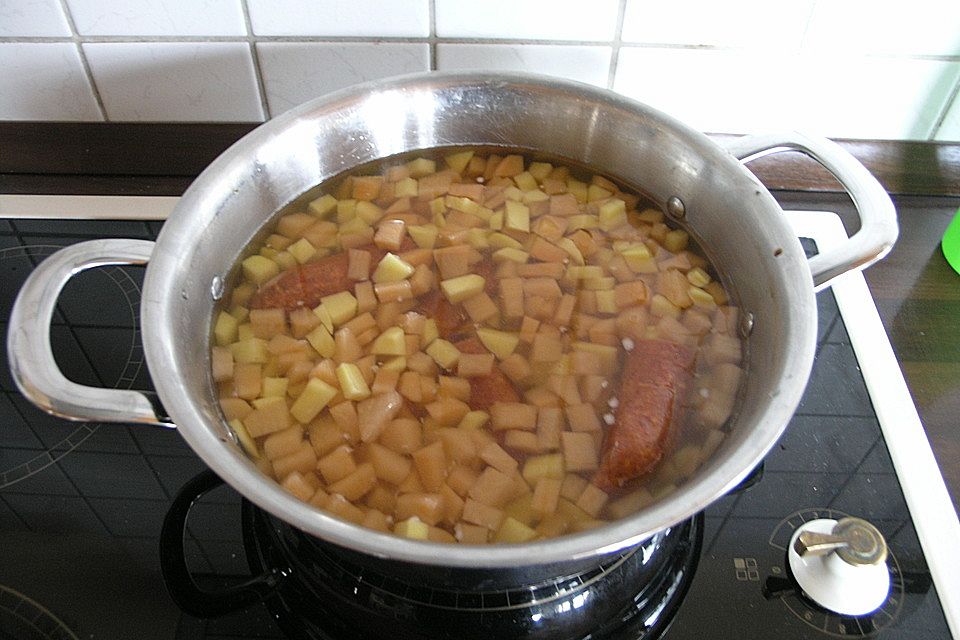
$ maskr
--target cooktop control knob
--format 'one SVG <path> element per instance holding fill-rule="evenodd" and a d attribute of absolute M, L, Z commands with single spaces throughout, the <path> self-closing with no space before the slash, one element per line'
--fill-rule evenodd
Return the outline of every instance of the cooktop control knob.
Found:
<path fill-rule="evenodd" d="M 788 562 L 794 577 L 805 594 L 819 605 L 842 615 L 859 616 L 871 613 L 884 604 L 890 589 L 890 575 L 886 564 L 887 546 L 882 534 L 870 522 L 857 518 L 847 517 L 840 520 L 818 519 L 804 523 L 794 532 L 788 550 Z"/>

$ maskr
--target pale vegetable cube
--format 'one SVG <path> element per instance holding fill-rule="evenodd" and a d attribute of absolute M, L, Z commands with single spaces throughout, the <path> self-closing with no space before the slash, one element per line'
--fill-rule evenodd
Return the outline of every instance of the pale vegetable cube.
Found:
<path fill-rule="evenodd" d="M 461 357 L 460 351 L 451 343 L 443 339 L 434 339 L 424 351 L 441 367 L 451 371 Z"/>
<path fill-rule="evenodd" d="M 413 461 L 421 482 L 428 491 L 438 491 L 443 484 L 447 474 L 447 460 L 442 441 L 437 441 L 432 444 L 422 448 L 412 453 Z"/>
<path fill-rule="evenodd" d="M 576 502 L 576 506 L 594 518 L 598 517 L 609 498 L 607 494 L 593 484 L 588 484 Z"/>
<path fill-rule="evenodd" d="M 457 426 L 459 429 L 470 430 L 478 429 L 488 422 L 490 417 L 486 411 L 475 410 L 467 413 L 461 420 Z"/>
<path fill-rule="evenodd" d="M 339 383 L 341 391 L 346 399 L 351 400 L 361 400 L 370 396 L 370 390 L 358 366 L 352 363 L 342 363 L 337 366 L 336 373 Z"/>
<path fill-rule="evenodd" d="M 247 258 L 242 262 L 242 271 L 245 279 L 259 285 L 266 282 L 280 273 L 280 267 L 274 261 L 259 255 L 255 255 Z"/>
<path fill-rule="evenodd" d="M 300 395 L 290 408 L 290 412 L 300 423 L 305 424 L 311 421 L 328 403 L 337 393 L 337 389 L 319 378 L 311 378 Z"/>
<path fill-rule="evenodd" d="M 229 345 L 237 340 L 238 328 L 240 322 L 233 316 L 225 311 L 220 311 L 214 326 L 214 335 L 217 345 L 224 347 Z"/>
<path fill-rule="evenodd" d="M 255 337 L 265 339 L 269 339 L 279 334 L 285 333 L 287 329 L 285 314 L 282 308 L 270 308 L 268 309 L 252 309 L 249 314 L 251 328 Z"/>
<path fill-rule="evenodd" d="M 436 165 L 435 161 L 425 158 L 417 158 L 407 163 L 406 166 L 408 168 L 410 177 L 419 178 L 436 172 Z"/>
<path fill-rule="evenodd" d="M 717 304 L 713 296 L 703 289 L 691 285 L 686 292 L 693 305 L 706 311 L 710 311 L 716 308 Z"/>
<path fill-rule="evenodd" d="M 466 522 L 480 526 L 493 531 L 498 530 L 504 518 L 504 514 L 502 510 L 481 503 L 475 500 L 468 498 L 465 502 L 461 518 Z"/>
<path fill-rule="evenodd" d="M 361 358 L 363 354 L 362 348 L 357 338 L 349 327 L 341 327 L 334 335 L 334 341 L 335 345 L 334 358 L 337 362 L 355 362 Z"/>
<path fill-rule="evenodd" d="M 363 520 L 365 516 L 364 512 L 359 508 L 354 505 L 344 497 L 338 494 L 332 494 L 323 502 L 322 507 L 331 514 L 342 519 L 355 524 L 360 524 Z M 316 504 L 317 496 L 310 500 Z"/>
<path fill-rule="evenodd" d="M 598 213 L 598 223 L 601 230 L 606 231 L 610 231 L 616 228 L 627 224 L 627 218 L 625 204 L 622 200 L 614 198 L 600 205 Z"/>
<path fill-rule="evenodd" d="M 461 353 L 457 363 L 457 375 L 464 378 L 488 376 L 492 371 L 495 359 L 493 354 L 471 354 Z"/>
<path fill-rule="evenodd" d="M 393 533 L 399 536 L 417 540 L 427 540 L 430 527 L 416 516 L 413 516 L 408 519 L 401 521 L 394 526 Z"/>
<path fill-rule="evenodd" d="M 357 299 L 348 291 L 343 291 L 321 298 L 321 305 L 325 310 L 333 325 L 338 326 L 343 324 L 351 319 L 357 314 L 358 308 Z M 323 322 L 323 315 L 318 315 Z"/>
<path fill-rule="evenodd" d="M 560 496 L 560 491 L 562 484 L 562 479 L 542 477 L 537 482 L 535 486 L 531 501 L 531 506 L 533 510 L 542 516 L 553 514 L 556 510 Z"/>
<path fill-rule="evenodd" d="M 426 225 L 413 225 L 407 226 L 407 231 L 411 238 L 418 247 L 425 249 L 432 249 L 436 242 L 439 231 L 435 224 L 428 224 Z"/>
<path fill-rule="evenodd" d="M 497 162 L 493 170 L 493 176 L 498 176 L 512 177 L 522 172 L 524 167 L 523 156 L 516 154 L 511 154 L 504 157 Z M 495 159 L 495 156 L 490 157 Z"/>
<path fill-rule="evenodd" d="M 537 407 L 525 403 L 509 402 L 496 402 L 490 407 L 491 423 L 494 430 L 505 430 L 512 429 L 535 430 L 537 421 Z"/>
<path fill-rule="evenodd" d="M 319 354 L 325 358 L 333 358 L 336 350 L 334 338 L 326 328 L 322 325 L 315 328 L 314 330 L 307 334 L 306 338 L 310 344 Z"/>
<path fill-rule="evenodd" d="M 589 482 L 583 477 L 575 473 L 568 473 L 563 477 L 560 493 L 560 497 L 575 503 L 583 492 Z"/>
<path fill-rule="evenodd" d="M 656 273 L 658 270 L 656 260 L 647 246 L 641 243 L 636 243 L 628 247 L 621 251 L 621 255 L 626 262 L 629 268 L 635 273 Z"/>
<path fill-rule="evenodd" d="M 394 282 L 406 279 L 414 272 L 415 268 L 404 260 L 392 253 L 387 253 L 378 264 L 372 276 L 373 282 L 377 283 Z"/>
<path fill-rule="evenodd" d="M 685 230 L 675 229 L 667 232 L 663 242 L 664 247 L 671 252 L 676 253 L 686 248 L 689 239 L 689 235 Z"/>
<path fill-rule="evenodd" d="M 405 335 L 400 327 L 395 326 L 387 329 L 376 338 L 370 348 L 370 353 L 377 355 L 382 355 L 403 356 L 407 354 Z"/>
<path fill-rule="evenodd" d="M 306 238 L 302 238 L 291 245 L 287 251 L 293 256 L 297 263 L 304 264 L 310 260 L 317 252 L 317 250 Z"/>
<path fill-rule="evenodd" d="M 505 432 L 504 441 L 504 445 L 512 450 L 527 453 L 537 453 L 541 451 L 538 440 L 537 434 L 531 431 L 509 430 Z"/>
<path fill-rule="evenodd" d="M 565 410 L 567 419 L 571 429 L 574 431 L 600 431 L 601 427 L 600 422 L 595 409 L 592 405 L 584 403 L 585 404 L 568 405 Z"/>
<path fill-rule="evenodd" d="M 396 485 L 400 484 L 407 477 L 412 467 L 412 463 L 410 459 L 376 442 L 370 444 L 368 452 L 369 459 L 375 470 L 377 477 Z"/>
<path fill-rule="evenodd" d="M 588 432 L 561 432 L 562 449 L 567 471 L 595 471 L 598 467 L 598 457 L 596 449 L 596 442 L 592 433 Z"/>
<path fill-rule="evenodd" d="M 289 379 L 284 377 L 265 377 L 262 381 L 262 397 L 286 397 Z"/>
<path fill-rule="evenodd" d="M 232 419 L 228 423 L 236 436 L 238 441 L 246 453 L 255 460 L 261 458 L 260 453 L 253 439 L 248 432 L 241 420 L 237 419 Z"/>
<path fill-rule="evenodd" d="M 403 405 L 403 398 L 395 390 L 360 401 L 357 405 L 357 409 L 360 431 L 360 437 L 363 442 L 370 442 L 376 440 L 384 430 L 389 422 L 397 415 Z"/>
<path fill-rule="evenodd" d="M 519 202 L 508 200 L 505 205 L 503 224 L 505 230 L 528 233 L 530 229 L 530 211 L 527 206 Z"/>
<path fill-rule="evenodd" d="M 320 218 L 325 218 L 336 209 L 337 201 L 331 194 L 326 194 L 308 203 L 308 208 L 313 216 Z"/>
<path fill-rule="evenodd" d="M 243 420 L 253 409 L 247 401 L 241 398 L 227 397 L 220 397 L 219 402 L 225 418 L 228 422 L 237 419 Z"/>
<path fill-rule="evenodd" d="M 603 188 L 598 185 L 592 184 L 587 187 L 587 202 L 593 202 L 606 199 L 613 195 L 612 191 Z"/>
<path fill-rule="evenodd" d="M 479 328 L 477 331 L 477 336 L 486 348 L 494 354 L 498 359 L 503 360 L 513 353 L 519 343 L 519 337 L 517 334 L 486 328 Z"/>
<path fill-rule="evenodd" d="M 481 459 L 492 467 L 511 477 L 517 470 L 519 465 L 516 459 L 514 458 L 494 441 L 491 441 L 482 447 L 479 454 Z"/>
<path fill-rule="evenodd" d="M 440 493 L 432 493 L 416 492 L 414 493 L 405 493 L 397 497 L 395 508 L 395 515 L 398 519 L 405 520 L 415 517 L 429 525 L 437 525 L 441 520 L 444 513 L 444 504 Z"/>
<path fill-rule="evenodd" d="M 492 254 L 492 258 L 496 263 L 509 261 L 518 264 L 525 264 L 529 258 L 529 254 L 523 250 L 511 247 L 507 247 L 505 248 L 499 249 Z"/>
<path fill-rule="evenodd" d="M 248 364 L 254 363 L 259 364 L 265 363 L 269 360 L 270 356 L 266 341 L 262 339 L 254 337 L 250 337 L 231 344 L 230 348 L 235 362 L 239 363 Z"/>
<path fill-rule="evenodd" d="M 512 477 L 492 467 L 487 467 L 482 472 L 467 494 L 471 498 L 486 505 L 501 508 L 511 499 L 514 487 Z"/>
<path fill-rule="evenodd" d="M 455 304 L 463 301 L 481 292 L 484 288 L 486 284 L 485 278 L 476 274 L 469 274 L 441 281 L 440 285 L 443 293 L 448 301 Z"/>
<path fill-rule="evenodd" d="M 301 440 L 296 449 L 290 453 L 281 457 L 271 460 L 272 465 L 275 477 L 279 478 L 283 478 L 294 472 L 305 474 L 312 472 L 317 463 L 317 459 L 314 449 L 308 442 Z"/>
<path fill-rule="evenodd" d="M 522 249 L 523 245 L 518 241 L 502 233 L 491 233 L 488 237 L 488 241 L 491 247 L 495 249 L 511 248 L 516 249 Z"/>
<path fill-rule="evenodd" d="M 562 454 L 557 453 L 555 454 L 546 454 L 538 456 L 533 456 L 527 459 L 523 467 L 522 474 L 523 479 L 531 486 L 535 486 L 540 479 L 545 478 L 563 479 L 565 472 L 564 458 Z"/>
<path fill-rule="evenodd" d="M 540 332 L 534 338 L 531 350 L 531 362 L 555 362 L 561 359 L 563 352 L 563 343 L 558 336 Z"/>
<path fill-rule="evenodd" d="M 351 501 L 357 501 L 373 488 L 376 485 L 377 479 L 372 463 L 367 462 L 357 466 L 357 468 L 349 475 L 328 486 L 327 491 L 332 494 L 338 494 Z"/>
<path fill-rule="evenodd" d="M 463 301 L 463 308 L 474 323 L 482 323 L 495 317 L 498 312 L 498 308 L 491 298 L 483 291 L 478 294 Z"/>
<path fill-rule="evenodd" d="M 213 377 L 215 381 L 220 382 L 231 379 L 234 371 L 234 362 L 231 350 L 223 346 L 216 346 L 211 349 L 211 368 Z"/>
<path fill-rule="evenodd" d="M 279 398 L 269 398 L 264 402 L 259 402 L 256 408 L 243 419 L 243 423 L 252 437 L 257 438 L 274 432 L 283 430 L 291 426 L 290 415 L 285 399 Z"/>
<path fill-rule="evenodd" d="M 452 154 L 446 155 L 444 159 L 447 165 L 457 173 L 463 173 L 471 159 L 474 155 L 474 151 L 463 151 Z"/>

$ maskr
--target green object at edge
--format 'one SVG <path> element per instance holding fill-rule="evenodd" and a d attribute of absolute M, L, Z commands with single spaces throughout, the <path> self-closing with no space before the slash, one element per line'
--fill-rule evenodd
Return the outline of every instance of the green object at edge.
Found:
<path fill-rule="evenodd" d="M 960 274 L 960 210 L 958 210 L 945 232 L 941 244 L 942 250 L 947 261 L 956 272 Z"/>

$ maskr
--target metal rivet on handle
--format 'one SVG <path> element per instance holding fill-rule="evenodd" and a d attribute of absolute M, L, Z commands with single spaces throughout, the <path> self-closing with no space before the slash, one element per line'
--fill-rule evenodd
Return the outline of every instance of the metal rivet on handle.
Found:
<path fill-rule="evenodd" d="M 224 291 L 224 282 L 223 278 L 219 276 L 215 276 L 212 280 L 210 289 L 212 298 L 214 301 L 218 301 L 222 298 Z"/>
<path fill-rule="evenodd" d="M 676 196 L 672 196 L 667 201 L 667 212 L 670 217 L 676 219 L 682 219 L 686 216 L 685 206 L 682 200 Z"/>
<path fill-rule="evenodd" d="M 750 312 L 743 312 L 739 324 L 739 333 L 742 338 L 747 338 L 752 332 L 754 325 L 754 315 Z"/>

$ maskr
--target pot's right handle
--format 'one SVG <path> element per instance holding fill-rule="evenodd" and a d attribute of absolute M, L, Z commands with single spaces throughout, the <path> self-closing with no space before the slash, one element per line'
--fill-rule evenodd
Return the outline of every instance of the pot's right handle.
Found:
<path fill-rule="evenodd" d="M 85 421 L 146 423 L 169 427 L 174 427 L 157 400 L 140 391 L 90 387 L 73 382 L 65 377 L 56 362 L 50 339 L 50 328 L 59 295 L 67 281 L 75 275 L 89 268 L 121 264 L 145 264 L 149 259 L 155 243 L 143 240 L 110 239 L 83 242 L 60 249 L 40 263 L 27 279 L 17 297 L 10 315 L 7 341 L 8 357 L 14 381 L 23 395 L 48 413 L 71 420 Z"/>
<path fill-rule="evenodd" d="M 851 237 L 837 247 L 823 251 L 809 260 L 816 292 L 823 289 L 836 277 L 852 270 L 860 270 L 879 260 L 889 252 L 899 235 L 895 208 L 889 196 L 873 175 L 853 156 L 837 144 L 825 138 L 814 138 L 795 132 L 784 134 L 756 135 L 740 137 L 723 144 L 729 152 L 744 163 L 770 154 L 788 151 L 800 151 L 817 161 L 835 176 L 849 194 L 860 216 L 860 229 Z"/>

